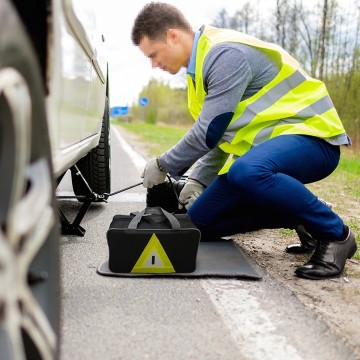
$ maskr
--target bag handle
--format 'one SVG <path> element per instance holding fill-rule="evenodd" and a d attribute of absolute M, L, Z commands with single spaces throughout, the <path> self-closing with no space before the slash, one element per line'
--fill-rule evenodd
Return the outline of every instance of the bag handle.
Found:
<path fill-rule="evenodd" d="M 171 225 L 171 229 L 178 230 L 181 228 L 179 221 L 177 220 L 175 216 L 160 207 L 148 207 L 143 210 L 135 215 L 133 219 L 129 222 L 128 229 L 137 229 L 138 226 L 143 217 L 154 215 L 162 214 L 169 221 Z"/>

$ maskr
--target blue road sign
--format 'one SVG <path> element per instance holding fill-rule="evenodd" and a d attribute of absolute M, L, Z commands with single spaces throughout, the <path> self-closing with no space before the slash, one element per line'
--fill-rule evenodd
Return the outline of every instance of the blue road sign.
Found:
<path fill-rule="evenodd" d="M 116 106 L 112 108 L 111 109 L 111 113 L 112 117 L 120 116 L 125 115 L 127 115 L 129 111 L 129 107 L 127 106 Z"/>
<path fill-rule="evenodd" d="M 142 107 L 146 107 L 148 104 L 148 98 L 144 97 L 141 97 L 139 101 L 140 106 Z"/>

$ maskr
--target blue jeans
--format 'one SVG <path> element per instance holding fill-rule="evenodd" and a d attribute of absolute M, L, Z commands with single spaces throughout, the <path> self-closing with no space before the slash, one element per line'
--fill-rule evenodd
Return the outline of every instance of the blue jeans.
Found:
<path fill-rule="evenodd" d="M 293 229 L 301 223 L 316 240 L 337 240 L 341 237 L 343 229 L 343 220 L 303 185 L 323 179 L 333 172 L 338 164 L 340 156 L 339 146 L 333 146 L 323 140 L 313 137 L 301 135 L 283 135 L 271 139 L 253 148 L 235 161 L 230 168 L 227 174 L 218 176 L 204 191 L 194 203 L 188 212 L 193 222 L 201 231 L 203 240 L 211 240 L 221 237 L 266 228 L 288 228 Z"/>

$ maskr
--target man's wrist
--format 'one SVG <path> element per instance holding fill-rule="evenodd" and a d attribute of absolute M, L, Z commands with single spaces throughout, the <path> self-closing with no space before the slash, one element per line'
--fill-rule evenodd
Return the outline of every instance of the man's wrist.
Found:
<path fill-rule="evenodd" d="M 190 178 L 189 176 L 188 181 L 191 181 L 199 184 L 205 189 L 207 186 L 200 181 L 194 178 Z"/>
<path fill-rule="evenodd" d="M 156 157 L 156 162 L 158 169 L 162 172 L 167 172 L 165 168 L 164 168 L 160 162 L 160 161 L 159 157 Z"/>

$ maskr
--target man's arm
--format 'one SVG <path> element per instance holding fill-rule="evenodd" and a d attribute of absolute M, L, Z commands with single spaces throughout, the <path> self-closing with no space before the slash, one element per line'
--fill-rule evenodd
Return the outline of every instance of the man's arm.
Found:
<path fill-rule="evenodd" d="M 223 166 L 229 155 L 221 150 L 219 147 L 216 147 L 201 158 L 197 161 L 195 166 L 188 177 L 196 180 L 206 187 L 214 180 L 220 170 Z"/>

